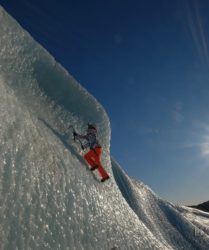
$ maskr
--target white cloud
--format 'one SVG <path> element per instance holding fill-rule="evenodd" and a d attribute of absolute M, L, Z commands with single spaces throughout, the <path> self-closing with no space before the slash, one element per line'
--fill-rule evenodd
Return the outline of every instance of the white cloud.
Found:
<path fill-rule="evenodd" d="M 200 146 L 201 155 L 204 157 L 205 157 L 209 156 L 209 143 L 202 143 Z"/>
<path fill-rule="evenodd" d="M 209 65 L 209 55 L 208 44 L 206 35 L 200 12 L 198 1 L 190 1 L 188 0 L 184 3 L 186 3 L 185 14 L 187 26 L 190 33 L 195 46 L 199 57 L 203 64 L 205 64 Z"/>
<path fill-rule="evenodd" d="M 179 101 L 175 103 L 175 105 L 174 109 L 171 113 L 171 116 L 174 121 L 175 122 L 179 124 L 183 122 L 185 118 L 182 112 L 183 108 L 183 103 Z"/>

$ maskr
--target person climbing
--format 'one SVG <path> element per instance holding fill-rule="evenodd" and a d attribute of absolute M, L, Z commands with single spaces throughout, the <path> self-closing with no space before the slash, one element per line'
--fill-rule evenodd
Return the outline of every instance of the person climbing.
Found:
<path fill-rule="evenodd" d="M 103 182 L 108 179 L 109 179 L 109 175 L 108 174 L 105 170 L 101 163 L 100 157 L 101 157 L 102 152 L 102 148 L 97 139 L 97 130 L 96 125 L 92 124 L 88 124 L 87 132 L 86 135 L 81 135 L 74 131 L 73 134 L 75 139 L 81 140 L 85 140 L 86 141 L 85 144 L 81 143 L 81 146 L 83 150 L 87 148 L 91 149 L 84 155 L 84 158 L 90 166 L 90 170 L 93 171 L 96 169 L 98 169 L 99 173 L 101 176 L 102 177 L 101 182 Z"/>

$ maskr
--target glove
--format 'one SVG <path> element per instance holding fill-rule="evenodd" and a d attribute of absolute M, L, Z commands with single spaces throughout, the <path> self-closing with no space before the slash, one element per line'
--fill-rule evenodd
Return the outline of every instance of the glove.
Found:
<path fill-rule="evenodd" d="M 74 130 L 73 134 L 74 142 L 78 136 L 78 135 Z"/>

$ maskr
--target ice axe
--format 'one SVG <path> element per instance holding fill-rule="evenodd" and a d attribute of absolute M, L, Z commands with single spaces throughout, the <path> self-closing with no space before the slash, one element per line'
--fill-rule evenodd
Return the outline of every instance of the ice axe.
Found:
<path fill-rule="evenodd" d="M 72 128 L 73 132 L 73 138 L 74 142 L 77 140 L 79 142 L 82 149 L 83 151 L 84 149 L 84 147 L 81 140 L 79 140 L 81 139 L 76 136 L 77 134 L 77 133 L 73 126 L 71 124 L 68 128 L 68 129 Z"/>

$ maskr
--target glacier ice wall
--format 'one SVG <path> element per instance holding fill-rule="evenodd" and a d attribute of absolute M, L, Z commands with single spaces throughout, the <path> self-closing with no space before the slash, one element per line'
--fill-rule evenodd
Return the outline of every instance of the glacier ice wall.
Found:
<path fill-rule="evenodd" d="M 112 167 L 115 179 L 124 197 L 130 206 L 137 215 L 138 217 L 149 229 L 155 235 L 159 241 L 164 242 L 164 246 L 169 246 L 173 249 L 208 249 L 209 245 L 209 222 L 206 223 L 209 215 L 204 217 L 204 222 L 200 216 L 194 216 L 194 210 L 176 206 L 159 198 L 149 187 L 138 181 L 126 175 L 119 165 L 112 159 Z M 202 215 L 200 211 L 197 215 Z M 189 217 L 191 220 L 187 221 Z M 194 220 L 197 223 L 193 223 Z"/>
<path fill-rule="evenodd" d="M 86 122 L 94 122 L 99 124 L 102 139 L 104 139 L 103 143 L 108 149 L 108 145 L 110 136 L 109 121 L 106 113 L 100 104 L 71 76 L 68 73 L 62 66 L 58 64 L 48 52 L 32 39 L 32 37 L 25 31 L 1 8 L 0 11 L 0 53 L 1 59 L 0 72 L 2 80 L 5 79 L 7 84 L 15 93 L 24 105 L 34 113 L 38 113 L 40 119 L 48 119 L 49 123 L 56 120 L 56 125 L 58 129 L 64 128 L 66 124 L 73 123 L 81 129 L 85 129 L 83 127 Z"/>
<path fill-rule="evenodd" d="M 129 178 L 115 162 L 111 161 L 109 153 L 110 139 L 110 125 L 108 117 L 102 106 L 71 76 L 57 63 L 49 53 L 33 40 L 31 36 L 21 28 L 19 24 L 0 7 L 0 172 L 0 249 L 67 249 L 84 250 L 100 249 L 109 250 L 113 248 L 120 249 L 209 249 L 207 234 L 202 237 L 200 243 L 198 236 L 194 240 L 190 240 L 195 225 L 180 214 L 179 210 L 167 203 L 159 200 L 146 186 Z M 83 132 L 88 121 L 97 123 L 99 128 L 99 137 L 104 149 L 102 161 L 111 176 L 111 180 L 101 185 L 97 174 L 93 175 L 88 169 L 82 157 L 82 153 L 72 139 L 68 125 L 73 125 L 78 131 Z M 175 243 L 175 239 L 181 240 L 182 247 Z M 183 229 L 188 229 L 188 233 L 183 233 Z"/>
<path fill-rule="evenodd" d="M 1 163 L 0 182 L 1 201 L 0 206 L 0 241 L 1 249 L 109 249 L 116 245 L 123 249 L 135 248 L 140 245 L 147 249 L 151 248 L 156 249 L 161 245 L 150 231 L 139 220 L 123 198 L 113 179 L 104 188 L 95 176 L 90 173 L 72 140 L 66 137 L 71 133 L 65 130 L 70 123 L 78 130 L 83 131 L 88 120 L 98 123 L 100 140 L 105 150 L 102 161 L 109 172 L 111 167 L 109 154 L 110 132 L 108 117 L 101 105 L 79 84 L 38 44 L 18 25 L 16 21 L 0 7 L 0 93 L 1 107 L 0 118 L 1 122 L 0 137 L 0 159 Z"/>

